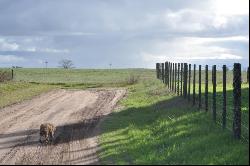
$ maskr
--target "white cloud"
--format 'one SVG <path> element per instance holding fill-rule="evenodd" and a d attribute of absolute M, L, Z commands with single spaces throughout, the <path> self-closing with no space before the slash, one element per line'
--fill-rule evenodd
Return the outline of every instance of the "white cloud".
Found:
<path fill-rule="evenodd" d="M 166 27 L 171 29 L 171 31 L 188 32 L 196 32 L 201 31 L 207 28 L 206 26 L 206 22 L 210 19 L 209 18 L 206 12 L 188 9 L 181 9 L 183 10 L 175 11 L 167 11 L 163 16 L 165 23 Z"/>
<path fill-rule="evenodd" d="M 179 60 L 237 60 L 244 59 L 241 56 L 232 54 L 222 53 L 220 54 L 219 54 L 212 56 L 192 56 L 188 57 L 186 56 L 180 57 L 182 56 L 178 57 L 177 57 L 174 59 Z"/>
<path fill-rule="evenodd" d="M 53 53 L 67 53 L 71 52 L 67 49 L 61 49 L 47 48 L 42 48 L 32 47 L 28 47 L 30 48 L 26 48 L 19 50 L 21 51 L 34 52 L 38 52 Z"/>
<path fill-rule="evenodd" d="M 0 38 L 0 51 L 15 51 L 19 49 L 19 45 L 17 43 L 13 43 L 9 42 L 5 39 L 4 38 Z"/>
<path fill-rule="evenodd" d="M 228 22 L 228 18 L 224 16 L 219 15 L 215 15 L 213 22 L 213 26 L 216 28 L 225 28 Z"/>
<path fill-rule="evenodd" d="M 71 52 L 67 49 L 60 49 L 46 48 L 42 48 L 37 50 L 41 52 L 55 53 L 67 53 Z"/>
<path fill-rule="evenodd" d="M 35 52 L 37 51 L 36 47 L 30 47 L 25 49 L 22 51 Z"/>
<path fill-rule="evenodd" d="M 37 45 L 40 43 L 35 43 L 35 41 L 42 41 L 42 38 L 37 37 L 35 38 L 26 38 L 23 40 L 19 40 L 12 37 L 11 40 L 7 40 L 6 37 L 4 38 L 0 38 L 0 51 L 15 51 L 32 52 L 37 52 L 54 53 L 68 53 L 70 52 L 69 49 L 60 49 L 50 48 L 39 46 L 31 46 L 33 45 Z M 74 34 L 77 35 L 84 35 L 82 34 Z"/>
<path fill-rule="evenodd" d="M 234 21 L 236 25 L 240 22 L 243 21 L 239 19 L 242 15 L 249 15 L 249 0 L 212 0 L 212 5 L 211 9 L 213 10 L 209 11 L 209 12 L 213 14 L 215 19 L 214 20 L 213 24 L 215 28 L 225 28 L 229 22 L 230 20 L 234 19 Z M 237 18 L 238 16 L 238 19 L 236 19 Z M 233 22 L 232 20 L 231 22 Z"/>
<path fill-rule="evenodd" d="M 46 38 L 43 36 L 24 36 L 26 37 L 22 37 L 24 38 L 23 41 L 25 43 L 29 43 L 42 41 Z"/>
<path fill-rule="evenodd" d="M 249 13 L 249 0 L 214 0 L 212 1 L 213 5 L 212 9 L 214 10 L 216 14 L 221 15 L 225 15 L 229 16 L 236 15 L 248 15 Z"/>
<path fill-rule="evenodd" d="M 171 56 L 164 54 L 154 54 L 142 52 L 141 55 L 143 57 L 143 61 L 146 62 L 150 62 L 153 64 L 157 63 L 158 62 L 163 62 L 167 61 L 176 62 L 191 62 L 192 60 L 196 60 L 200 61 L 203 60 L 207 61 L 212 60 L 211 62 L 215 60 L 242 60 L 243 58 L 242 56 L 226 53 L 217 53 L 216 55 L 212 56 L 201 56 L 197 55 L 191 56 L 184 56 L 186 55 L 180 56 Z"/>
<path fill-rule="evenodd" d="M 26 60 L 22 57 L 21 57 L 14 55 L 0 55 L 0 63 L 14 63 L 19 62 L 23 62 Z"/>
<path fill-rule="evenodd" d="M 46 63 L 45 62 L 44 60 L 39 59 L 38 58 L 37 63 L 42 64 Z"/>
<path fill-rule="evenodd" d="M 96 35 L 96 33 L 84 32 L 72 32 L 70 33 L 61 33 L 57 35 L 61 36 L 60 35 L 64 36 L 62 35 L 67 35 L 72 36 L 70 35 L 75 36 L 91 36 Z"/>
<path fill-rule="evenodd" d="M 215 43 L 222 42 L 220 43 L 227 42 L 236 42 L 249 43 L 249 37 L 247 36 L 229 36 L 227 37 L 188 37 L 178 38 L 180 39 L 186 44 L 190 45 L 190 44 L 194 45 L 203 44 Z"/>
<path fill-rule="evenodd" d="M 146 49 L 145 51 L 141 51 L 140 54 L 144 62 L 163 62 L 167 60 L 175 62 L 183 62 L 187 60 L 240 60 L 244 59 L 244 58 L 239 51 L 234 49 L 217 45 L 218 42 L 225 43 L 223 42 L 230 41 L 243 42 L 248 43 L 249 41 L 247 37 L 243 36 L 231 36 L 233 37 L 215 38 L 211 38 L 191 37 L 187 37 L 175 38 L 169 41 L 163 41 L 153 44 L 154 49 Z"/>
<path fill-rule="evenodd" d="M 183 33 L 181 34 L 190 33 L 199 33 L 203 32 L 205 34 L 213 32 L 217 30 L 222 30 L 226 32 L 231 28 L 240 28 L 241 24 L 245 24 L 245 20 L 241 16 L 237 15 L 221 15 L 215 11 L 205 10 L 190 9 L 182 8 L 184 9 L 174 10 L 166 9 L 165 11 L 146 14 L 144 19 L 140 20 L 135 24 L 133 24 L 133 31 L 140 29 L 155 28 L 156 30 L 160 30 L 166 33 Z"/>

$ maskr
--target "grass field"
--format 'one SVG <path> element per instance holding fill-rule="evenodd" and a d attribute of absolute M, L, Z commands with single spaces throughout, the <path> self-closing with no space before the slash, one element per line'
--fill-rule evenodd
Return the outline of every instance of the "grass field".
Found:
<path fill-rule="evenodd" d="M 136 76 L 140 76 L 141 78 L 139 79 L 150 79 L 154 78 L 155 74 L 155 70 L 145 69 L 112 69 L 114 70 L 106 69 L 68 69 L 70 70 L 62 69 L 16 69 L 14 72 L 14 77 L 16 81 L 26 81 L 30 82 L 49 83 L 62 83 L 73 84 L 82 83 L 86 84 L 107 85 L 105 86 L 111 85 L 115 85 L 117 86 L 122 85 L 126 85 L 132 75 L 136 77 Z"/>
<path fill-rule="evenodd" d="M 1 98 L 0 103 L 0 107 L 1 107 L 25 100 L 25 99 L 29 99 L 33 96 L 37 95 L 40 93 L 45 92 L 54 88 L 77 89 L 81 89 L 101 87 L 123 87 L 135 83 L 139 80 L 152 79 L 155 77 L 155 71 L 148 69 L 115 69 L 111 70 L 107 69 L 73 69 L 69 70 L 59 69 L 29 69 L 21 68 L 19 69 L 14 69 L 14 81 L 2 83 L 0 85 L 0 96 Z M 0 71 L 10 71 L 10 69 L 0 69 Z"/>
<path fill-rule="evenodd" d="M 210 111 L 206 113 L 202 110 L 198 110 L 197 106 L 193 106 L 181 97 L 169 92 L 163 83 L 155 79 L 155 70 L 139 69 L 96 70 L 86 70 L 82 69 L 76 70 L 50 69 L 15 69 L 15 81 L 0 83 L 0 107 L 25 100 L 44 92 L 57 88 L 77 88 L 84 89 L 94 87 L 126 87 L 128 90 L 128 96 L 120 102 L 122 109 L 113 113 L 102 122 L 102 134 L 100 138 L 100 144 L 101 149 L 98 154 L 102 164 L 249 164 L 249 142 L 243 140 L 239 141 L 232 138 L 232 132 L 228 130 L 223 131 L 220 124 L 216 124 L 212 121 L 211 106 L 211 97 L 212 87 L 209 86 Z M 249 88 L 248 84 L 242 84 L 242 108 L 243 122 L 248 128 L 249 124 Z M 232 117 L 232 84 L 228 80 L 228 117 Z M 217 89 L 218 91 L 218 113 L 217 118 L 220 119 L 221 95 L 222 88 L 219 81 Z M 243 129 L 243 135 L 248 135 L 249 129 Z M 228 121 L 228 128 L 231 129 L 231 122 Z M 218 80 L 220 80 L 221 74 L 218 74 Z M 204 85 L 202 85 L 202 92 L 204 92 Z M 232 78 L 230 72 L 228 78 Z M 196 92 L 198 92 L 198 86 L 196 86 Z M 191 94 L 193 91 L 191 84 Z"/>
<path fill-rule="evenodd" d="M 101 149 L 99 153 L 101 160 L 103 164 L 249 164 L 249 142 L 239 141 L 232 138 L 232 133 L 228 130 L 223 131 L 220 126 L 212 121 L 212 116 L 211 112 L 205 113 L 204 110 L 198 110 L 181 97 L 177 97 L 169 94 L 163 84 L 158 81 L 148 81 L 129 87 L 129 94 L 127 99 L 120 102 L 125 108 L 112 114 L 111 116 L 107 118 L 101 126 L 103 127 L 103 133 L 100 142 Z M 243 101 L 249 103 L 249 101 L 245 100 Z"/>
<path fill-rule="evenodd" d="M 2 107 L 31 98 L 31 97 L 47 91 L 54 88 L 69 88 L 82 89 L 100 87 L 123 87 L 135 83 L 139 80 L 149 79 L 153 79 L 155 75 L 155 71 L 147 69 L 115 69 L 111 70 L 107 69 L 92 69 L 94 70 L 86 69 L 73 69 L 69 70 L 59 69 L 29 69 L 22 68 L 14 70 L 14 81 L 2 83 L 0 85 L 0 96 L 1 98 L 0 103 L 0 107 Z M 0 71 L 10 71 L 10 69 L 0 69 Z"/>

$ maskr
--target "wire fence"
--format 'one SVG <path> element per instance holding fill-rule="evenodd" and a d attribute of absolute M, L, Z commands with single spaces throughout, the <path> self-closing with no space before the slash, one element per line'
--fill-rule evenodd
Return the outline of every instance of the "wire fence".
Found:
<path fill-rule="evenodd" d="M 219 65 L 219 67 L 215 65 L 210 66 L 206 65 L 201 65 L 182 63 L 176 63 L 166 62 L 164 63 L 157 63 L 156 68 L 157 78 L 166 84 L 167 88 L 178 95 L 183 97 L 189 101 L 195 107 L 197 107 L 201 110 L 205 110 L 205 112 L 211 112 L 213 121 L 224 129 L 232 131 L 234 138 L 243 140 L 249 142 L 249 66 L 246 70 L 242 71 L 241 64 L 235 63 L 233 66 Z"/>

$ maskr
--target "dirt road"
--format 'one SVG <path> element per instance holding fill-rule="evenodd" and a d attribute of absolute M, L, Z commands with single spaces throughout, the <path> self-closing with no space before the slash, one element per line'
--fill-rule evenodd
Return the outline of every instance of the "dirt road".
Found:
<path fill-rule="evenodd" d="M 98 164 L 98 159 L 96 155 L 97 147 L 97 134 L 96 126 L 101 118 L 110 113 L 117 103 L 125 94 L 125 90 L 117 89 L 111 89 L 109 90 L 86 90 L 82 91 L 70 90 L 55 90 L 37 97 L 31 100 L 5 108 L 0 110 L 0 164 L 82 164 Z M 39 143 L 39 130 L 40 124 L 47 122 L 54 124 L 57 128 L 54 143 L 50 145 L 43 145 Z"/>

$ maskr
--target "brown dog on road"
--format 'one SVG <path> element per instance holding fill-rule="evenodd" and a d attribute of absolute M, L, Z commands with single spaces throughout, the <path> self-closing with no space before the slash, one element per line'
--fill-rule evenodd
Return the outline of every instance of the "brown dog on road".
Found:
<path fill-rule="evenodd" d="M 45 142 L 46 144 L 50 142 L 51 143 L 53 141 L 54 137 L 54 135 L 56 128 L 53 124 L 47 123 L 43 124 L 41 124 L 40 127 L 40 137 L 39 141 L 40 143 L 44 143 Z"/>

